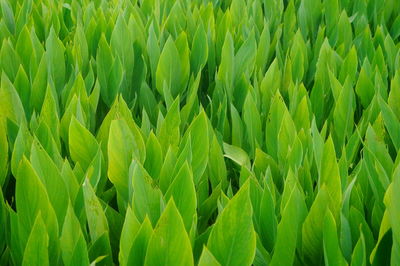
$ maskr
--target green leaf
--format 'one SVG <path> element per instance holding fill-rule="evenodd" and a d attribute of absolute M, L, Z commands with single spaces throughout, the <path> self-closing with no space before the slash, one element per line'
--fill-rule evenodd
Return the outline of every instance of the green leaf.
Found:
<path fill-rule="evenodd" d="M 397 104 L 400 100 L 400 72 L 398 71 L 397 71 L 390 83 L 391 89 L 389 93 L 388 102 L 388 104 L 399 120 L 400 118 L 400 106 Z"/>
<path fill-rule="evenodd" d="M 160 55 L 156 72 L 156 87 L 158 91 L 161 95 L 164 95 L 163 88 L 165 83 L 169 89 L 171 94 L 174 98 L 180 93 L 181 93 L 183 89 L 181 86 L 181 76 L 182 68 L 180 60 L 176 60 L 181 57 L 174 42 L 171 35 L 167 40 Z"/>
<path fill-rule="evenodd" d="M 133 78 L 134 58 L 134 48 L 132 44 L 132 37 L 130 33 L 124 17 L 121 13 L 115 21 L 114 28 L 111 35 L 110 47 L 113 51 L 121 60 L 123 66 L 125 79 L 124 83 L 125 89 L 131 90 L 131 82 Z"/>
<path fill-rule="evenodd" d="M 339 16 L 339 1 L 337 0 L 326 0 L 328 1 L 323 1 L 323 3 L 325 10 L 325 20 L 328 34 L 331 35 L 332 32 L 335 28 L 337 24 L 337 20 L 336 20 Z"/>
<path fill-rule="evenodd" d="M 28 239 L 26 245 L 23 257 L 22 265 L 49 265 L 48 246 L 49 248 L 49 237 L 47 232 L 46 227 L 41 216 L 40 211 L 36 218 L 31 231 Z"/>
<path fill-rule="evenodd" d="M 62 229 L 60 240 L 60 245 L 63 261 L 66 266 L 70 265 L 74 265 L 81 264 L 88 265 L 89 261 L 87 247 L 85 239 L 81 229 L 80 223 L 75 214 L 71 204 L 69 204 L 66 213 L 66 215 Z"/>
<path fill-rule="evenodd" d="M 110 92 L 109 96 L 110 97 L 105 100 L 109 107 L 112 104 L 117 96 L 118 92 L 120 92 L 124 74 L 124 71 L 122 63 L 120 58 L 117 55 L 114 60 L 109 73 L 108 79 L 107 90 Z M 104 93 L 104 90 L 101 92 Z"/>
<path fill-rule="evenodd" d="M 130 167 L 129 171 L 129 175 L 132 181 L 132 190 L 133 188 L 132 201 L 133 209 L 139 221 L 139 222 L 143 222 L 146 216 L 147 215 L 154 226 L 157 222 L 164 206 L 164 201 L 163 196 L 159 188 L 155 185 L 154 181 L 148 174 L 142 166 L 137 162 L 133 161 Z"/>
<path fill-rule="evenodd" d="M 162 148 L 157 138 L 152 131 L 151 131 L 146 144 L 146 159 L 144 165 L 144 166 L 149 173 L 151 177 L 156 179 L 159 177 L 163 160 Z"/>
<path fill-rule="evenodd" d="M 108 233 L 109 229 L 107 219 L 104 212 L 103 208 L 100 203 L 100 202 L 95 193 L 88 179 L 86 179 L 83 184 L 83 190 L 85 206 L 86 213 L 89 229 L 90 237 L 93 243 L 102 237 L 104 233 Z"/>
<path fill-rule="evenodd" d="M 232 198 L 219 216 L 211 231 L 207 244 L 207 247 L 217 260 L 223 265 L 250 265 L 253 261 L 255 255 L 256 245 L 256 235 L 253 227 L 252 216 L 252 209 L 249 194 L 249 184 L 247 181 L 241 188 L 236 195 Z"/>
<path fill-rule="evenodd" d="M 238 111 L 237 110 L 233 104 L 231 104 L 230 106 L 232 125 L 231 124 L 232 132 L 232 145 L 235 146 L 241 147 L 242 145 L 243 140 L 244 142 L 243 135 L 244 131 L 243 127 L 243 123 Z"/>
<path fill-rule="evenodd" d="M 256 148 L 260 148 L 263 144 L 262 133 L 261 118 L 255 102 L 252 95 L 251 95 L 250 90 L 247 94 L 244 104 L 243 117 L 244 124 L 246 125 L 248 141 L 250 145 L 252 158 Z"/>
<path fill-rule="evenodd" d="M 339 212 L 342 200 L 341 179 L 339 171 L 339 167 L 336 158 L 336 154 L 333 142 L 331 136 L 329 136 L 327 141 L 325 142 L 322 155 L 321 174 L 319 180 L 319 185 L 321 186 L 325 183 L 327 191 L 329 195 L 329 203 L 330 209 L 337 222 L 339 218 Z"/>
<path fill-rule="evenodd" d="M 257 53 L 256 58 L 256 67 L 261 70 L 263 71 L 267 63 L 269 53 L 270 45 L 271 40 L 269 28 L 267 23 L 264 20 L 264 26 L 262 31 L 260 35 L 260 39 L 258 43 Z"/>
<path fill-rule="evenodd" d="M 381 111 L 385 124 L 385 125 L 397 152 L 400 148 L 400 122 L 393 111 L 392 110 L 386 102 L 380 97 L 378 97 L 379 104 L 381 109 Z"/>
<path fill-rule="evenodd" d="M 140 224 L 131 208 L 131 207 L 128 206 L 125 217 L 124 223 L 122 229 L 120 241 L 119 252 L 119 263 L 122 265 L 127 265 L 129 256 L 130 256 L 130 252 L 132 245 L 133 242 L 139 230 L 140 226 Z"/>
<path fill-rule="evenodd" d="M 327 189 L 325 185 L 323 185 L 318 192 L 317 196 L 313 202 L 309 212 L 306 218 L 302 227 L 302 234 L 303 252 L 309 263 L 317 263 L 317 264 L 322 262 L 321 258 L 323 253 L 323 230 L 324 218 L 328 209 L 329 201 L 329 195 Z"/>
<path fill-rule="evenodd" d="M 187 143 L 189 140 L 191 143 L 191 149 L 192 159 L 191 163 L 192 167 L 194 182 L 196 186 L 199 182 L 206 168 L 209 154 L 208 149 L 209 145 L 208 126 L 208 119 L 205 111 L 201 111 L 201 113 L 197 117 L 193 119 L 192 123 L 186 131 L 184 137 L 183 135 L 182 143 Z"/>
<path fill-rule="evenodd" d="M 78 24 L 75 31 L 74 40 L 74 45 L 72 49 L 72 53 L 74 56 L 78 65 L 80 70 L 84 72 L 88 70 L 89 57 L 89 53 L 87 40 L 82 26 L 79 22 Z"/>
<path fill-rule="evenodd" d="M 323 239 L 324 253 L 325 265 L 347 265 L 347 264 L 342 254 L 339 243 L 336 226 L 335 220 L 331 212 L 328 210 L 325 215 L 323 229 Z"/>
<path fill-rule="evenodd" d="M 361 68 L 357 83 L 355 90 L 358 96 L 360 97 L 363 108 L 367 108 L 372 99 L 375 92 L 374 86 L 364 66 L 366 65 L 365 62 L 362 68 Z"/>
<path fill-rule="evenodd" d="M 255 35 L 254 37 L 254 32 L 251 32 L 246 40 L 239 49 L 236 54 L 234 60 L 235 64 L 234 65 L 234 74 L 235 84 L 239 80 L 242 75 L 249 76 L 253 71 L 255 63 L 257 49 L 256 44 Z"/>
<path fill-rule="evenodd" d="M 15 33 L 15 23 L 14 14 L 12 9 L 13 8 L 9 6 L 9 2 L 6 0 L 1 0 L 1 6 L 2 16 L 9 31 L 13 34 Z"/>
<path fill-rule="evenodd" d="M 8 172 L 9 164 L 9 147 L 8 143 L 7 136 L 5 121 L 2 119 L 0 119 L 0 187 L 2 187 L 6 178 Z"/>
<path fill-rule="evenodd" d="M 275 30 L 276 27 L 281 19 L 284 10 L 284 6 L 283 1 L 279 0 L 268 0 L 264 1 L 264 9 L 266 20 L 271 22 L 270 23 L 271 30 Z"/>
<path fill-rule="evenodd" d="M 51 264 L 58 262 L 58 230 L 57 218 L 48 196 L 45 188 L 36 173 L 27 159 L 24 156 L 18 169 L 16 187 L 16 204 L 18 216 L 20 233 L 20 243 L 22 244 L 27 243 L 29 234 L 34 226 L 37 216 L 40 214 L 45 224 L 45 229 L 49 237 L 49 255 Z"/>
<path fill-rule="evenodd" d="M 225 184 L 227 183 L 227 171 L 226 166 L 223 155 L 222 148 L 216 137 L 214 133 L 212 140 L 210 144 L 209 159 L 208 161 L 210 172 L 209 178 L 212 186 L 214 189 L 221 181 L 224 185 Z"/>
<path fill-rule="evenodd" d="M 391 218 L 388 209 L 386 209 L 383 215 L 379 231 L 379 234 L 377 242 L 374 248 L 371 253 L 370 257 L 370 261 L 372 262 L 381 260 L 381 255 L 386 256 L 392 251 L 385 248 L 385 244 L 388 245 L 386 241 L 387 237 L 392 237 L 392 232 L 390 231 L 391 227 Z M 360 253 L 365 253 L 365 240 L 361 231 L 359 241 L 360 243 L 357 254 L 357 257 L 361 256 Z M 385 195 L 385 204 L 389 207 L 391 203 L 392 190 L 392 186 L 389 186 Z M 390 261 L 390 258 L 386 258 L 386 261 Z M 390 245 L 392 245 L 392 241 L 390 241 Z M 365 254 L 362 256 L 367 256 Z M 358 260 L 360 259 L 355 259 Z"/>
<path fill-rule="evenodd" d="M 182 31 L 177 38 L 175 42 L 176 47 L 179 52 L 179 56 L 181 65 L 180 82 L 180 88 L 181 88 L 179 92 L 183 92 L 186 89 L 190 71 L 190 54 L 189 56 L 190 51 L 188 46 L 187 35 L 184 30 Z M 172 96 L 175 97 L 175 96 L 174 91 L 171 91 Z"/>
<path fill-rule="evenodd" d="M 85 124 L 85 116 L 83 112 L 82 111 L 82 106 L 76 95 L 74 95 L 71 100 L 67 107 L 65 109 L 64 113 L 61 118 L 60 125 L 60 134 L 61 138 L 67 146 L 68 144 L 69 146 L 69 129 L 71 122 L 73 116 L 79 121 L 83 124 Z"/>
<path fill-rule="evenodd" d="M 160 55 L 160 49 L 157 37 L 155 31 L 154 22 L 151 22 L 151 23 L 148 30 L 149 31 L 148 35 L 147 44 L 147 50 L 149 57 L 150 64 L 151 74 L 153 81 L 156 77 L 156 73 L 157 65 Z"/>
<path fill-rule="evenodd" d="M 367 265 L 367 260 L 366 256 L 365 243 L 364 237 L 361 231 L 360 233 L 360 237 L 355 246 L 353 252 L 351 261 L 351 265 L 358 266 L 363 266 Z"/>
<path fill-rule="evenodd" d="M 196 192 L 192 173 L 187 162 L 185 162 L 172 182 L 167 191 L 164 198 L 168 201 L 171 198 L 173 198 L 177 208 L 181 215 L 187 232 L 189 232 L 192 226 L 193 221 L 196 214 L 197 203 L 196 196 Z"/>
<path fill-rule="evenodd" d="M 23 255 L 24 249 L 20 244 L 21 235 L 19 231 L 20 231 L 19 219 L 18 216 L 15 211 L 10 208 L 12 207 L 9 207 L 5 210 L 8 211 L 8 212 L 10 224 L 9 229 L 10 227 L 10 231 L 14 232 L 14 234 L 9 235 L 9 239 L 10 253 L 13 258 L 15 261 L 15 263 L 22 264 Z M 8 231 L 4 231 L 3 235 L 7 233 Z M 6 239 L 7 235 L 5 235 L 4 242 Z M 26 241 L 27 239 L 28 235 L 27 237 L 26 235 Z M 29 231 L 28 234 L 30 233 Z"/>
<path fill-rule="evenodd" d="M 203 23 L 200 22 L 194 35 L 191 50 L 191 67 L 192 71 L 196 76 L 198 72 L 202 70 L 202 69 L 206 63 L 208 58 L 208 48 L 207 37 L 206 33 L 204 29 Z"/>
<path fill-rule="evenodd" d="M 344 84 L 346 79 L 349 78 L 349 81 L 353 84 L 354 84 L 356 80 L 355 79 L 356 77 L 358 64 L 357 51 L 355 46 L 352 46 L 352 47 L 344 60 L 340 70 L 339 79 L 339 81 L 343 84 Z M 336 1 L 338 0 L 333 0 Z"/>
<path fill-rule="evenodd" d="M 277 231 L 277 219 L 275 215 L 275 205 L 271 191 L 266 185 L 264 189 L 260 205 L 259 218 L 258 216 L 260 230 L 259 231 L 259 236 L 263 244 L 268 251 L 272 251 L 275 243 Z"/>
<path fill-rule="evenodd" d="M 26 112 L 28 119 L 30 116 L 31 109 L 30 107 L 30 103 L 31 85 L 29 80 L 27 74 L 22 66 L 23 65 L 20 65 L 14 81 L 14 86 L 16 89 L 19 95 L 22 105 L 25 106 L 25 114 Z"/>
<path fill-rule="evenodd" d="M 166 116 L 161 125 L 157 129 L 157 137 L 160 141 L 161 146 L 163 149 L 165 155 L 170 145 L 174 150 L 178 147 L 180 140 L 180 124 L 181 122 L 180 117 L 179 100 L 179 96 L 172 104 L 169 108 Z"/>
<path fill-rule="evenodd" d="M 111 121 L 108 143 L 108 176 L 110 180 L 115 186 L 118 192 L 127 203 L 128 199 L 129 171 L 129 167 L 133 159 L 138 160 L 140 159 L 140 155 L 137 154 L 139 151 L 138 145 L 128 125 L 124 119 L 119 119 Z"/>
<path fill-rule="evenodd" d="M 16 176 L 18 171 L 18 169 L 20 162 L 23 158 L 23 156 L 29 157 L 31 146 L 33 139 L 30 133 L 26 127 L 27 126 L 21 125 L 18 131 L 18 133 L 14 143 L 14 147 L 12 152 L 11 161 L 11 171 L 14 176 Z"/>
<path fill-rule="evenodd" d="M 48 67 L 48 62 L 47 57 L 44 53 L 40 60 L 39 67 L 38 65 L 37 70 L 32 84 L 31 99 L 31 103 L 32 107 L 37 111 L 35 112 L 40 112 L 43 102 L 48 82 L 47 83 L 48 75 L 47 69 Z"/>
<path fill-rule="evenodd" d="M 57 102 L 54 95 L 56 93 L 52 91 L 52 90 L 50 86 L 48 86 L 46 92 L 39 119 L 41 121 L 45 122 L 50 129 L 51 127 L 51 133 L 53 137 L 54 140 L 57 144 L 58 149 L 61 150 L 60 146 L 60 127 Z"/>
<path fill-rule="evenodd" d="M 267 150 L 270 155 L 276 160 L 278 159 L 278 144 L 279 146 L 278 138 L 279 132 L 285 113 L 289 113 L 283 99 L 278 91 L 273 98 L 271 104 L 267 120 L 265 131 L 265 138 Z"/>
<path fill-rule="evenodd" d="M 112 261 L 110 243 L 108 233 L 104 232 L 96 241 L 94 241 L 90 247 L 88 252 L 89 254 L 89 260 L 93 262 L 91 264 L 95 265 L 99 264 L 100 265 L 110 265 L 113 263 Z"/>
<path fill-rule="evenodd" d="M 63 44 L 56 34 L 53 27 L 51 27 L 49 35 L 46 41 L 46 52 L 48 63 L 49 73 L 53 80 L 56 88 L 59 93 L 64 87 L 65 77 L 66 73 L 65 60 L 64 56 L 65 48 Z"/>
<path fill-rule="evenodd" d="M 144 265 L 194 265 L 191 244 L 188 235 L 185 230 L 183 221 L 173 200 L 170 200 L 160 218 L 155 228 L 152 236 L 148 244 L 145 261 Z"/>
<path fill-rule="evenodd" d="M 393 179 L 392 187 L 392 192 L 390 205 L 389 209 L 391 225 L 392 225 L 393 241 L 391 261 L 391 264 L 396 264 L 400 259 L 400 224 L 396 221 L 399 221 L 400 217 L 400 208 L 398 203 L 400 195 L 400 165 L 395 170 L 393 174 L 392 181 Z"/>
<path fill-rule="evenodd" d="M 6 228 L 6 223 L 8 218 L 7 215 L 8 215 L 7 211 L 6 206 L 4 203 L 4 198 L 3 193 L 0 189 L 0 225 L 2 228 Z M 5 231 L 1 231 L 0 234 L 0 248 L 4 249 L 6 245 L 6 238 L 7 234 Z M 7 227 L 11 230 L 10 226 L 7 225 Z M 11 245 L 12 247 L 12 244 Z"/>
<path fill-rule="evenodd" d="M 292 149 L 295 150 L 293 146 L 294 143 L 296 139 L 296 128 L 291 116 L 287 110 L 286 110 L 283 115 L 281 124 L 280 125 L 277 136 L 278 148 L 277 153 L 278 151 L 278 162 L 282 162 L 285 161 L 288 156 L 289 153 Z"/>
<path fill-rule="evenodd" d="M 119 96 L 114 103 L 107 115 L 104 119 L 102 124 L 97 134 L 97 138 L 102 147 L 103 155 L 108 155 L 107 145 L 108 146 L 109 139 L 110 125 L 113 120 L 124 119 L 134 137 L 135 142 L 137 146 L 135 153 L 142 163 L 144 162 L 145 158 L 145 145 L 140 129 L 135 122 L 132 117 L 132 112 L 128 107 L 122 96 Z"/>
<path fill-rule="evenodd" d="M 158 104 L 155 97 L 155 91 L 151 90 L 147 83 L 143 82 L 139 93 L 139 100 L 138 100 L 141 105 L 146 113 L 149 117 L 151 121 L 151 122 L 155 124 L 159 110 L 157 104 Z"/>
<path fill-rule="evenodd" d="M 306 68 L 308 64 L 307 61 L 307 48 L 304 41 L 302 36 L 300 30 L 298 30 L 295 35 L 293 41 L 292 47 L 291 47 L 289 55 L 290 55 L 292 62 L 292 73 L 293 81 L 296 82 L 300 82 L 303 78 L 304 74 L 307 70 Z"/>
<path fill-rule="evenodd" d="M 246 166 L 244 167 L 250 168 L 250 160 L 247 153 L 242 149 L 236 146 L 230 145 L 226 143 L 223 143 L 224 155 L 226 157 L 230 159 L 236 163 L 241 166 Z"/>
<path fill-rule="evenodd" d="M 221 63 L 218 70 L 218 80 L 222 81 L 225 89 L 229 98 L 232 99 L 233 95 L 234 68 L 234 46 L 232 36 L 229 31 L 226 34 L 224 43 L 222 47 L 221 59 Z"/>
<path fill-rule="evenodd" d="M 351 87 L 351 85 L 346 82 L 341 91 L 335 106 L 333 117 L 335 126 L 334 130 L 335 134 L 337 140 L 338 148 L 342 147 L 345 143 L 346 139 L 350 138 L 353 130 L 354 122 L 354 113 L 356 105 L 355 104 L 355 98 L 353 90 Z"/>
<path fill-rule="evenodd" d="M 349 50 L 352 43 L 353 38 L 352 31 L 351 22 L 348 16 L 347 15 L 346 10 L 343 10 L 340 15 L 337 22 L 337 35 L 338 33 L 337 40 L 337 45 L 344 45 L 344 50 L 347 51 Z"/>
<path fill-rule="evenodd" d="M 97 73 L 100 85 L 101 92 L 101 96 L 103 100 L 107 105 L 107 106 L 111 106 L 119 91 L 123 76 L 122 64 L 119 57 L 114 58 L 110 47 L 103 33 L 98 45 L 96 60 L 97 60 Z"/>
<path fill-rule="evenodd" d="M 15 88 L 7 76 L 3 71 L 1 75 L 0 98 L 0 119 L 4 118 L 8 118 L 18 124 L 27 124 L 24 109 L 18 94 Z"/>
<path fill-rule="evenodd" d="M 220 264 L 207 248 L 205 245 L 203 248 L 203 250 L 198 263 L 199 266 L 219 266 Z"/>
<path fill-rule="evenodd" d="M 362 212 L 357 209 L 357 208 L 352 206 L 350 209 L 349 222 L 351 231 L 351 235 L 354 242 L 360 237 L 360 233 L 362 232 L 365 238 L 366 249 L 366 253 L 368 254 L 372 251 L 374 240 L 373 234 Z"/>
<path fill-rule="evenodd" d="M 151 238 L 153 233 L 153 229 L 150 221 L 147 216 L 146 217 L 142 224 L 135 235 L 135 237 L 132 243 L 129 256 L 127 265 L 144 265 L 146 255 L 146 251 L 148 247 L 148 244 Z"/>
<path fill-rule="evenodd" d="M 178 166 L 176 165 L 177 161 L 176 154 L 171 147 L 170 147 L 167 152 L 160 172 L 159 183 L 160 188 L 163 193 L 165 193 L 173 179 L 174 169 Z"/>
<path fill-rule="evenodd" d="M 342 211 L 341 215 L 340 230 L 340 237 L 339 235 L 340 241 L 341 249 L 346 260 L 350 261 L 353 245 L 351 237 L 351 231 L 350 226 L 348 220 L 344 215 Z"/>
<path fill-rule="evenodd" d="M 99 147 L 97 152 L 91 163 L 88 168 L 85 174 L 87 179 L 91 182 L 92 187 L 96 190 L 100 187 L 101 190 L 103 186 L 106 181 L 104 173 L 104 162 L 102 154 L 100 147 Z"/>
<path fill-rule="evenodd" d="M 302 213 L 301 203 L 302 201 L 300 192 L 295 184 L 291 189 L 289 185 L 284 189 L 287 189 L 289 194 L 287 199 L 286 204 L 282 209 L 282 218 L 278 225 L 276 243 L 274 248 L 274 252 L 270 264 L 273 265 L 278 265 L 282 264 L 289 265 L 293 264 L 295 256 L 295 252 L 297 244 L 300 231 L 299 232 L 300 226 L 304 218 Z"/>
<path fill-rule="evenodd" d="M 13 47 L 12 41 L 5 39 L 2 42 L 2 46 L 0 50 L 0 64 L 1 68 L 5 74 L 10 78 L 8 79 L 14 80 L 17 73 L 20 62 L 19 58 Z"/>
<path fill-rule="evenodd" d="M 375 173 L 375 169 L 373 169 L 373 162 L 376 160 L 381 165 L 384 170 L 385 175 L 376 175 L 380 178 L 372 181 L 380 181 L 385 188 L 389 180 L 381 181 L 385 180 L 380 177 L 386 177 L 391 175 L 393 170 L 393 162 L 386 147 L 386 145 L 383 140 L 379 133 L 376 132 L 374 128 L 369 125 L 366 132 L 365 153 L 366 160 L 367 160 L 371 163 L 367 164 L 369 171 L 373 174 Z M 383 120 L 380 127 L 383 131 Z"/>
<path fill-rule="evenodd" d="M 30 155 L 31 163 L 38 176 L 46 188 L 49 199 L 56 213 L 59 225 L 59 228 L 62 228 L 68 205 L 68 201 L 69 197 L 65 182 L 64 181 L 59 170 L 55 164 L 47 153 L 36 139 L 33 142 Z"/>
<path fill-rule="evenodd" d="M 76 163 L 79 163 L 85 170 L 89 166 L 92 160 L 95 156 L 98 150 L 99 146 L 94 136 L 74 117 L 71 120 L 69 128 L 69 149 L 72 160 Z"/>

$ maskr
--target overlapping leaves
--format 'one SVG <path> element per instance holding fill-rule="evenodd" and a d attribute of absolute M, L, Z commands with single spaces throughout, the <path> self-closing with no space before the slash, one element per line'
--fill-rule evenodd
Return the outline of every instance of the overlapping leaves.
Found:
<path fill-rule="evenodd" d="M 399 48 L 400 28 L 400 5 L 398 1 L 294 0 L 164 1 L 0 0 L 0 265 L 196 265 L 289 265 L 293 264 L 338 265 L 395 265 L 400 261 L 399 200 L 400 96 Z"/>

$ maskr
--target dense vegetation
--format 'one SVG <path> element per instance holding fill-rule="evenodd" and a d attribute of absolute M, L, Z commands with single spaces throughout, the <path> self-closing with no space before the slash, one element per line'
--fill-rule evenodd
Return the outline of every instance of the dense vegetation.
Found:
<path fill-rule="evenodd" d="M 396 0 L 129 0 L 0 0 L 0 188 L 0 265 L 194 265 L 400 265 L 400 71 L 400 2 Z"/>

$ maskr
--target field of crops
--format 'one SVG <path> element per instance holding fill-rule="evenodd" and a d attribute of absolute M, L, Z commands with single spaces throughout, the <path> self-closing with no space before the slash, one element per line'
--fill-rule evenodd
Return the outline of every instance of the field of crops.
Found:
<path fill-rule="evenodd" d="M 155 265 L 223 265 L 400 265 L 400 71 L 400 1 L 395 0 L 17 0 L 0 0 L 0 265 Z"/>

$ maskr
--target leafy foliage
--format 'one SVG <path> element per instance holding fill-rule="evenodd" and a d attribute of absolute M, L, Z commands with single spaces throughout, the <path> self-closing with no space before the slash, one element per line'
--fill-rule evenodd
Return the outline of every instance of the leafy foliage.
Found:
<path fill-rule="evenodd" d="M 0 265 L 355 265 L 397 265 L 400 261 L 400 29 L 400 2 L 396 0 L 192 0 L 0 0 Z"/>

